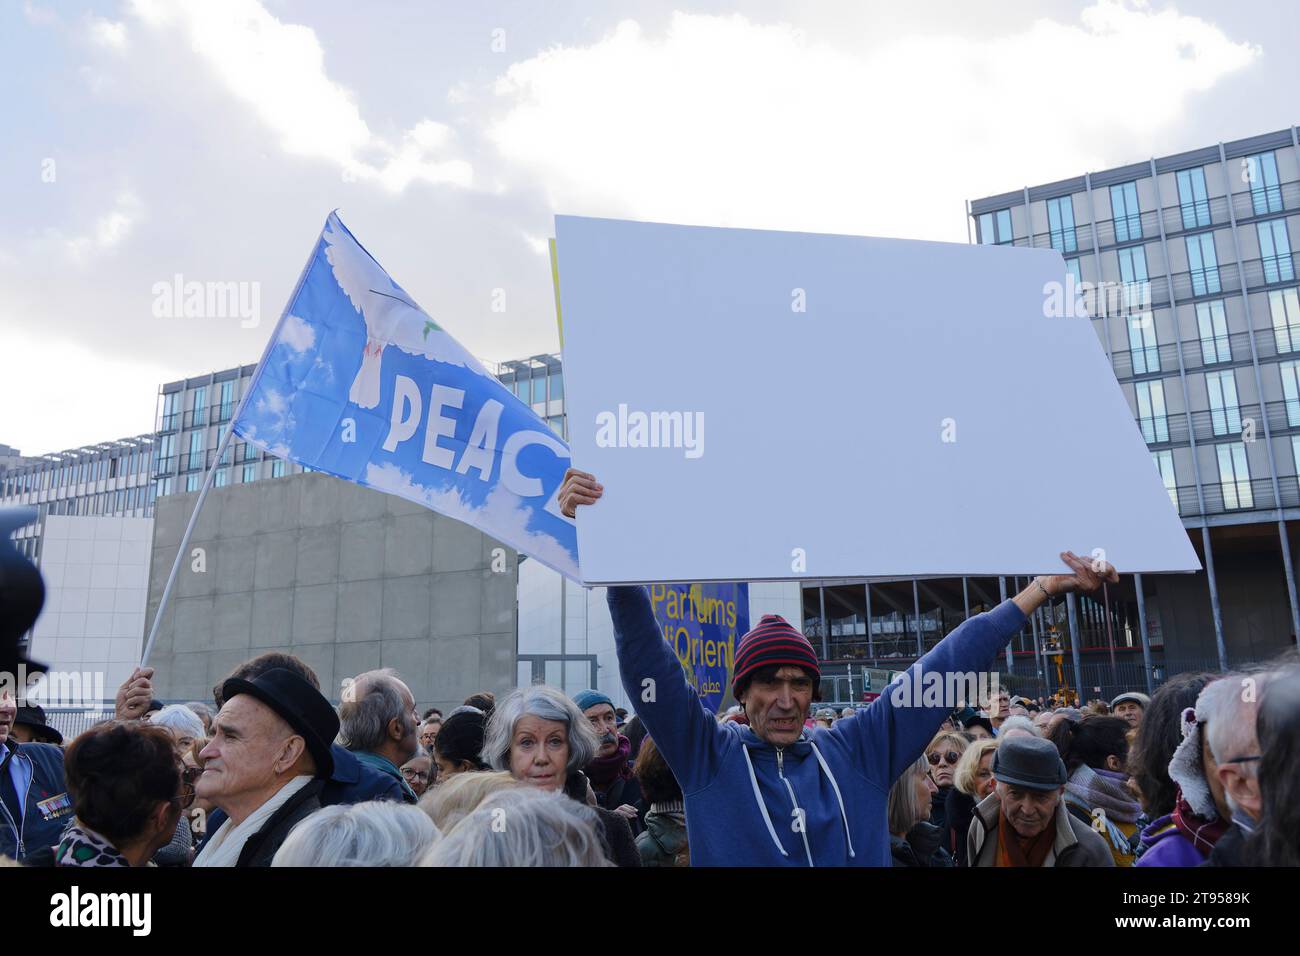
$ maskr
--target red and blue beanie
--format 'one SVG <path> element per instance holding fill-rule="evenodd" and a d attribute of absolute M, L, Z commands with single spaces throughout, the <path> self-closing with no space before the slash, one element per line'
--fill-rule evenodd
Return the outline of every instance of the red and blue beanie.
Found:
<path fill-rule="evenodd" d="M 736 649 L 732 685 L 733 693 L 755 670 L 771 665 L 778 667 L 787 665 L 802 667 L 820 681 L 820 661 L 810 642 L 797 630 L 779 615 L 769 614 L 763 616 L 759 623 L 741 638 Z"/>

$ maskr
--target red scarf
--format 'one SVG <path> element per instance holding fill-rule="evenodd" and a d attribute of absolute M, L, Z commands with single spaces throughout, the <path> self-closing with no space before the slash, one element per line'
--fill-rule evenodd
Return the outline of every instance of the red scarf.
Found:
<path fill-rule="evenodd" d="M 633 773 L 628 763 L 630 752 L 630 740 L 622 735 L 618 735 L 618 744 L 614 753 L 607 757 L 595 757 L 584 769 L 596 791 L 604 791 L 617 779 L 630 779 Z"/>
<path fill-rule="evenodd" d="M 1171 818 L 1178 831 L 1188 839 L 1199 852 L 1207 856 L 1230 824 L 1222 818 L 1208 820 L 1195 814 L 1179 789 L 1175 807 Z"/>
<path fill-rule="evenodd" d="M 999 809 L 998 836 L 998 850 L 995 863 L 999 867 L 1041 867 L 1054 844 L 1055 836 L 1055 818 L 1035 837 L 1028 840 L 1021 838 L 1012 827 L 1004 812 Z"/>

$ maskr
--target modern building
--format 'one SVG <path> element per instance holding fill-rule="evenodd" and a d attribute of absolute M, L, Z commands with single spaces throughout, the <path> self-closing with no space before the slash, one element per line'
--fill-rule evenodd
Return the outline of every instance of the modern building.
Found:
<path fill-rule="evenodd" d="M 1216 667 L 1264 659 L 1294 646 L 1300 622 L 1295 573 L 1297 524 L 1300 513 L 1300 305 L 1293 245 L 1300 230 L 1300 142 L 1295 127 L 970 201 L 967 209 L 974 242 L 1056 249 L 1065 257 L 1069 284 L 1082 289 L 1097 334 L 1205 570 L 1195 575 L 1128 575 L 1103 609 L 1083 601 L 1077 632 L 1084 662 L 1139 659 L 1145 631 L 1153 664 L 1204 660 Z M 1041 468 L 1099 467 L 1082 447 L 1072 462 L 1028 462 Z M 1106 494 L 1105 470 L 1098 470 L 1098 494 Z"/>

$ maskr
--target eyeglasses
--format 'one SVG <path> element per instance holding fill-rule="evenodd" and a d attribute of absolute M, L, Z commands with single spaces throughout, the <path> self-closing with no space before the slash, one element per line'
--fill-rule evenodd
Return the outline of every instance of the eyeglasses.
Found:
<path fill-rule="evenodd" d="M 954 751 L 949 751 L 941 755 L 938 751 L 927 754 L 927 759 L 932 766 L 937 766 L 941 760 L 950 765 L 955 765 L 959 760 L 961 755 Z"/>
<path fill-rule="evenodd" d="M 422 780 L 427 781 L 429 778 L 429 773 L 424 771 L 409 770 L 403 767 L 401 771 L 406 780 Z"/>

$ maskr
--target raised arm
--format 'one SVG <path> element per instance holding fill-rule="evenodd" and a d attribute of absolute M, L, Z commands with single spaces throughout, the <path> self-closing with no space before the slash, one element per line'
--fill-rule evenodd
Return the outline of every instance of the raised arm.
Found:
<path fill-rule="evenodd" d="M 711 779 L 725 734 L 689 684 L 682 667 L 658 626 L 646 588 L 640 585 L 609 587 L 606 594 L 613 624 L 621 680 L 630 701 L 686 793 L 698 789 Z M 561 511 L 574 518 L 576 506 L 594 504 L 604 491 L 590 474 L 569 468 L 559 496 Z"/>
<path fill-rule="evenodd" d="M 1118 583 L 1118 572 L 1106 562 L 1091 563 L 1070 552 L 1061 552 L 1061 559 L 1073 570 L 1074 574 L 1036 577 L 1027 588 L 990 611 L 974 616 L 960 625 L 908 669 L 903 678 L 889 686 L 876 701 L 851 720 L 835 722 L 834 730 L 840 730 L 859 755 L 865 773 L 886 788 L 920 755 L 957 702 L 947 698 L 955 689 L 968 699 L 981 682 L 987 686 L 997 654 L 1042 603 L 1071 591 L 1090 592 L 1101 586 L 1102 581 Z"/>

